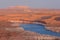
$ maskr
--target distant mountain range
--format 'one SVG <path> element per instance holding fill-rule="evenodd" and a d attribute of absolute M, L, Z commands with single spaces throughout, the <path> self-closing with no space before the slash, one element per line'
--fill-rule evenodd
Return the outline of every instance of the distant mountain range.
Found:
<path fill-rule="evenodd" d="M 38 8 L 40 9 L 35 8 L 31 8 L 26 6 L 9 6 L 11 7 L 3 8 L 4 9 L 0 8 L 0 14 L 5 14 L 18 13 L 42 13 L 42 14 L 44 13 L 49 14 L 47 13 L 53 14 L 51 13 L 55 14 L 58 13 L 59 14 L 60 13 L 60 9 L 46 9 Z"/>

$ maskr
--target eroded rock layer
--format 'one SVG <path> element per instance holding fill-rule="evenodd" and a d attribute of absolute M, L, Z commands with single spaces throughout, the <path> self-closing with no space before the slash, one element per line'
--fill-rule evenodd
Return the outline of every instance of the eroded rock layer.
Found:
<path fill-rule="evenodd" d="M 20 27 L 17 27 L 18 26 L 14 27 L 11 24 L 10 22 L 7 22 L 7 21 L 1 21 L 1 24 L 0 24 L 0 40 L 42 40 L 45 39 L 45 40 L 60 40 L 60 38 L 59 37 L 49 36 L 49 35 L 38 34 L 39 33 L 29 32 L 29 31 L 26 31 Z M 3 25 L 2 23 L 4 23 Z M 8 24 L 8 25 L 7 25 Z M 8 26 L 8 27 L 7 27 Z"/>

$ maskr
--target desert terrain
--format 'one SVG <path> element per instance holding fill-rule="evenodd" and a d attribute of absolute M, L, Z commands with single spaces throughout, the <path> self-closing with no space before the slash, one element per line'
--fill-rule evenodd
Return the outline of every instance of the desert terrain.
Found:
<path fill-rule="evenodd" d="M 50 37 L 51 40 L 55 39 L 53 40 L 57 39 L 56 40 L 60 38 L 58 37 L 56 37 L 47 35 L 43 35 L 32 32 L 26 31 L 20 28 L 19 30 L 22 32 L 20 32 L 16 29 L 18 31 L 14 31 L 12 32 L 11 30 L 7 30 L 4 28 L 19 28 L 19 26 L 12 26 L 10 25 L 14 23 L 12 22 L 19 22 L 23 24 L 24 23 L 29 24 L 34 23 L 38 22 L 36 23 L 41 23 L 47 27 L 44 27 L 48 30 L 54 31 L 55 32 L 59 32 L 60 34 L 60 9 L 37 9 L 31 8 L 24 6 L 11 6 L 13 7 L 3 8 L 5 9 L 0 9 L 0 26 L 1 30 L 0 28 L 1 34 L 0 35 L 1 39 L 0 40 L 5 40 L 6 39 L 7 40 L 20 40 L 18 39 L 23 40 L 41 40 L 39 38 L 43 39 L 41 38 L 43 38 L 47 40 L 48 40 Z M 26 39 L 25 36 L 29 36 L 30 35 L 32 36 L 30 37 L 35 36 L 37 36 L 33 38 L 27 37 L 30 39 Z M 38 36 L 38 39 L 35 38 Z M 9 33 L 10 34 L 8 34 L 8 33 Z M 27 33 L 27 34 L 26 35 L 26 33 Z M 8 36 L 9 35 L 9 38 Z M 19 37 L 19 35 L 20 35 L 20 36 Z M 1 36 L 2 36 L 2 37 L 1 38 Z M 3 38 L 4 38 L 4 39 L 3 39 Z M 47 38 L 48 38 L 48 39 L 47 39 Z"/>

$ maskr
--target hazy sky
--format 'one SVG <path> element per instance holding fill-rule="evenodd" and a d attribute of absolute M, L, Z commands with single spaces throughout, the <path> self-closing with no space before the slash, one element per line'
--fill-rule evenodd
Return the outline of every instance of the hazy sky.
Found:
<path fill-rule="evenodd" d="M 10 6 L 18 6 L 16 5 L 23 6 L 28 6 L 36 8 L 59 8 L 60 10 L 60 0 L 0 0 L 0 8 L 4 8 Z"/>

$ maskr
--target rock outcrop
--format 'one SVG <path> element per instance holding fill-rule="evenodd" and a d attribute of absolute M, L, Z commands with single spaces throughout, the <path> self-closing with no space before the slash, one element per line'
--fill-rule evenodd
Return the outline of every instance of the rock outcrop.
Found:
<path fill-rule="evenodd" d="M 23 28 L 18 29 L 19 28 L 18 26 L 14 26 L 15 25 L 11 26 L 13 24 L 11 21 L 17 21 L 17 22 L 21 21 L 22 23 L 33 23 L 33 22 L 38 23 L 39 22 L 39 23 L 45 23 L 46 26 L 46 29 L 51 30 L 51 31 L 60 32 L 60 10 L 59 9 L 58 10 L 46 9 L 46 10 L 44 9 L 43 11 L 42 9 L 31 9 L 29 7 L 26 7 L 26 6 L 16 6 L 17 7 L 13 6 L 13 7 L 9 7 L 5 9 L 0 9 L 0 32 L 1 34 L 0 34 L 1 40 L 5 40 L 6 39 L 6 40 L 19 40 L 20 39 L 20 40 L 25 40 L 25 39 L 28 40 L 27 37 L 29 38 L 29 40 L 37 40 L 37 39 L 35 39 L 38 36 L 38 38 L 42 38 L 43 39 L 44 38 L 45 39 L 45 38 L 48 38 L 48 39 L 51 38 L 51 39 L 56 39 L 57 40 L 56 37 L 50 36 L 47 37 L 47 35 L 41 35 L 41 34 L 32 33 L 32 32 L 26 32 Z M 32 35 L 34 35 L 35 36 L 36 35 L 37 36 L 32 38 Z M 28 36 L 31 35 L 31 37 Z M 25 22 L 24 20 L 26 20 Z M 5 30 L 5 28 L 7 29 Z M 13 29 L 13 28 L 15 28 Z M 10 35 L 8 36 L 8 35 Z M 24 38 L 26 38 L 24 39 Z M 36 22 L 35 21 L 36 21 Z M 10 28 L 10 29 L 9 28 Z M 12 30 L 11 29 L 12 29 Z M 30 39 L 31 38 L 31 39 Z"/>
<path fill-rule="evenodd" d="M 5 21 L 0 21 L 1 25 L 0 23 L 0 40 L 44 40 L 42 39 L 49 40 L 56 40 L 56 39 L 60 40 L 59 37 L 57 37 L 46 35 L 36 33 L 23 30 L 23 28 L 19 27 L 15 27 L 14 25 L 14 27 L 11 25 L 12 23 Z M 8 24 L 8 25 L 7 26 L 7 24 Z"/>

